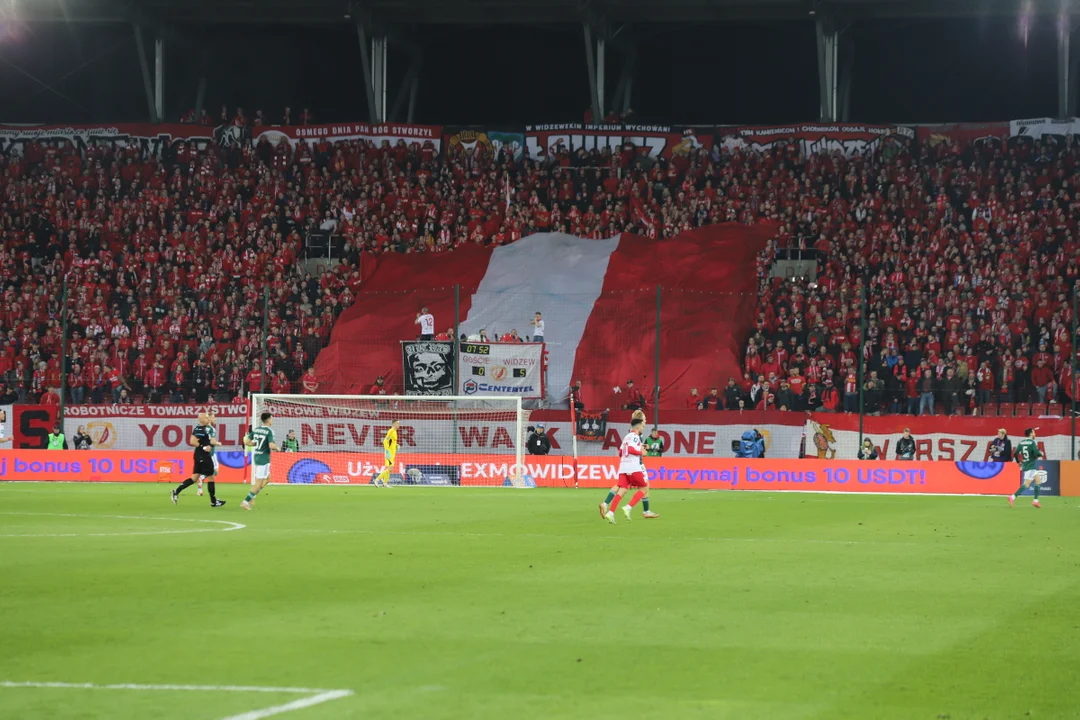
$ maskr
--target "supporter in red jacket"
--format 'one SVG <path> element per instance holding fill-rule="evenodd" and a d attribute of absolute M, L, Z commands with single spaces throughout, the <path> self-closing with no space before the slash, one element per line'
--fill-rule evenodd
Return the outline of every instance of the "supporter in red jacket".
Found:
<path fill-rule="evenodd" d="M 319 386 L 319 382 L 314 370 L 314 367 L 309 367 L 302 377 L 301 379 L 302 393 L 307 394 L 314 394 L 318 392 Z"/>
<path fill-rule="evenodd" d="M 904 383 L 906 402 L 906 413 L 912 415 L 917 415 L 919 410 L 919 392 L 918 388 L 919 376 L 918 370 L 916 369 L 909 373 Z"/>
<path fill-rule="evenodd" d="M 257 362 L 250 370 L 245 378 L 245 383 L 248 389 L 249 394 L 262 392 L 263 372 L 260 368 Z"/>
<path fill-rule="evenodd" d="M 148 371 L 146 378 L 146 386 L 151 392 L 151 397 L 153 401 L 160 401 L 166 385 L 167 375 L 161 362 L 156 360 Z"/>
<path fill-rule="evenodd" d="M 291 385 L 283 370 L 279 370 L 272 379 L 270 385 L 270 391 L 274 394 L 291 394 Z"/>
<path fill-rule="evenodd" d="M 1040 357 L 1031 373 L 1031 379 L 1036 391 L 1039 403 L 1044 403 L 1053 398 L 1048 397 L 1048 390 L 1054 380 L 1054 374 L 1051 368 L 1047 367 L 1044 359 Z"/>

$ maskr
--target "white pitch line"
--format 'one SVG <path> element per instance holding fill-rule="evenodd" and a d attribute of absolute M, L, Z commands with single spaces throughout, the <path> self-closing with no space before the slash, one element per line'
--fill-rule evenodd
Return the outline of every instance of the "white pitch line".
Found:
<path fill-rule="evenodd" d="M 922 547 L 927 546 L 939 547 L 936 543 L 911 542 L 900 541 L 896 542 L 878 541 L 801 538 L 695 536 L 661 536 L 643 535 L 633 536 L 608 534 L 603 536 L 594 536 L 586 539 L 597 540 L 629 541 L 636 539 L 652 541 L 692 541 L 800 544 L 906 546 Z M 570 539 L 579 541 L 585 539 L 582 535 L 537 533 L 497 533 L 434 531 L 408 531 L 349 529 L 299 528 L 294 529 L 276 528 L 260 528 L 252 532 L 279 533 L 285 534 L 294 533 L 315 534 L 424 536 L 474 538 L 491 538 Z M 957 544 L 940 547 L 950 549 L 962 546 Z"/>
<path fill-rule="evenodd" d="M 246 692 L 308 694 L 333 692 L 327 689 L 290 687 L 194 685 L 156 684 L 109 684 L 54 682 L 34 682 L 0 681 L 0 688 L 46 688 L 69 689 L 114 690 L 169 691 L 231 692 L 235 693 Z"/>
<path fill-rule="evenodd" d="M 334 690 L 325 692 L 309 697 L 296 700 L 289 703 L 229 716 L 222 720 L 258 720 L 280 714 L 309 707 L 353 695 L 352 690 Z"/>
<path fill-rule="evenodd" d="M 73 518 L 143 520 L 154 521 L 200 523 L 209 523 L 228 526 L 221 528 L 212 528 L 177 530 L 162 530 L 107 533 L 22 533 L 0 534 L 0 538 L 39 537 L 104 537 L 188 534 L 207 532 L 228 532 L 246 528 L 245 524 L 229 521 L 209 519 L 103 515 L 58 513 L 14 512 L 0 512 L 0 515 L 18 516 L 67 517 Z"/>
<path fill-rule="evenodd" d="M 242 693 L 286 693 L 310 695 L 287 703 L 229 716 L 221 720 L 258 720 L 285 713 L 310 707 L 327 702 L 352 696 L 355 692 L 346 689 L 332 690 L 308 688 L 247 686 L 180 685 L 166 684 L 107 684 L 52 682 L 34 682 L 0 681 L 0 688 L 86 689 L 91 690 L 177 691 L 219 692 Z"/>

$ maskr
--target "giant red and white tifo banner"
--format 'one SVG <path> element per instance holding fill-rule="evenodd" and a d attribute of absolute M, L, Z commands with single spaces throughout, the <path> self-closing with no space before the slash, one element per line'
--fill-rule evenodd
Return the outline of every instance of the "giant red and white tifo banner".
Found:
<path fill-rule="evenodd" d="M 677 392 L 681 398 L 689 387 L 709 388 L 721 377 L 742 377 L 741 357 L 757 298 L 756 275 L 745 272 L 775 230 L 770 224 L 746 225 L 728 223 L 706 226 L 660 241 L 624 233 L 608 239 L 583 238 L 560 233 L 537 233 L 505 246 L 488 247 L 469 244 L 451 253 L 385 254 L 364 257 L 365 279 L 352 306 L 342 313 L 315 365 L 321 391 L 330 394 L 358 394 L 366 391 L 375 377 L 384 376 L 389 385 L 401 387 L 401 355 L 396 342 L 372 343 L 372 338 L 406 339 L 416 337 L 415 310 L 427 306 L 440 329 L 450 324 L 456 310 L 464 318 L 459 330 L 470 335 L 482 329 L 526 335 L 536 311 L 544 316 L 547 371 L 546 398 L 550 407 L 567 408 L 568 388 L 573 381 L 582 380 L 585 403 L 593 408 L 618 407 L 625 396 L 612 392 L 630 379 L 642 385 L 655 374 L 657 286 L 662 287 L 660 377 L 670 384 L 660 393 Z M 445 285 L 449 277 L 460 286 L 459 303 L 452 293 L 432 291 Z M 388 309 L 386 293 L 409 293 L 408 299 Z M 701 327 L 710 327 L 711 352 L 701 352 Z"/>

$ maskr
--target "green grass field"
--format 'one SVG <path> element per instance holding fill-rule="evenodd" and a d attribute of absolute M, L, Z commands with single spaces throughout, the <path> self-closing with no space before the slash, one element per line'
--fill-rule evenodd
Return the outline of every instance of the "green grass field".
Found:
<path fill-rule="evenodd" d="M 653 506 L 662 518 L 608 526 L 595 511 L 603 492 L 559 490 L 271 487 L 251 514 L 238 508 L 244 489 L 226 485 L 227 508 L 213 511 L 189 489 L 174 508 L 166 486 L 0 484 L 0 718 L 258 719 L 275 707 L 286 720 L 325 718 L 516 718 L 946 719 L 1080 718 L 1080 509 L 1075 499 L 1049 498 L 1038 512 L 1025 501 L 1011 511 L 1003 498 L 912 497 L 656 491 Z M 152 685 L 152 689 L 13 686 L 20 682 Z M 309 689 L 302 692 L 163 688 L 161 684 Z M 323 689 L 353 691 L 346 697 L 304 705 Z"/>

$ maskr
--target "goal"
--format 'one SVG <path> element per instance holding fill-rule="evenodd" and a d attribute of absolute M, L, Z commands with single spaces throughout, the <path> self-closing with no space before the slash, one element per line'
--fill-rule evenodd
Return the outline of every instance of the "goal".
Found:
<path fill-rule="evenodd" d="M 262 412 L 271 412 L 276 445 L 284 450 L 287 439 L 296 439 L 299 451 L 275 453 L 271 464 L 271 482 L 303 484 L 369 484 L 384 466 L 383 440 L 394 419 L 399 421 L 398 450 L 390 480 L 391 485 L 500 486 L 523 486 L 527 481 L 522 462 L 527 418 L 520 397 L 292 395 L 253 394 L 251 425 L 257 428 Z"/>

